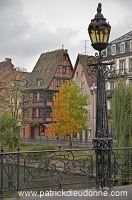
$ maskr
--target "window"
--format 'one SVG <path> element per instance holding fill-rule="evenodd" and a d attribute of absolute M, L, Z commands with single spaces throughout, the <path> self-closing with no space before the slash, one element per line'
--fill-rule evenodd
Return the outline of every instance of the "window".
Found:
<path fill-rule="evenodd" d="M 29 80 L 26 80 L 26 88 L 27 88 L 29 84 Z"/>
<path fill-rule="evenodd" d="M 120 52 L 123 53 L 125 52 L 125 43 L 124 42 L 120 44 Z"/>
<path fill-rule="evenodd" d="M 54 94 L 55 93 L 48 92 L 47 95 L 47 99 L 48 101 L 52 101 Z"/>
<path fill-rule="evenodd" d="M 130 59 L 129 62 L 129 71 L 132 71 L 132 59 Z"/>
<path fill-rule="evenodd" d="M 130 51 L 132 51 L 132 39 L 130 42 Z"/>
<path fill-rule="evenodd" d="M 115 81 L 112 81 L 111 84 L 111 90 L 114 90 L 115 88 Z"/>
<path fill-rule="evenodd" d="M 83 69 L 81 72 L 81 76 L 83 76 Z"/>
<path fill-rule="evenodd" d="M 39 128 L 39 136 L 43 136 L 45 131 L 43 130 L 45 130 L 45 126 L 44 125 L 40 125 Z"/>
<path fill-rule="evenodd" d="M 125 72 L 125 60 L 120 60 L 119 63 L 119 73 L 121 74 Z"/>
<path fill-rule="evenodd" d="M 28 116 L 28 110 L 27 109 L 23 109 L 22 117 L 25 118 L 29 117 Z"/>
<path fill-rule="evenodd" d="M 33 93 L 33 101 L 36 102 L 37 100 L 37 93 Z"/>
<path fill-rule="evenodd" d="M 84 82 L 85 83 L 81 83 L 81 89 L 82 91 L 86 90 L 86 83 Z"/>
<path fill-rule="evenodd" d="M 32 109 L 32 118 L 35 118 L 36 116 L 36 109 Z"/>
<path fill-rule="evenodd" d="M 66 67 L 62 67 L 62 73 L 65 74 L 66 74 Z"/>
<path fill-rule="evenodd" d="M 47 109 L 46 112 L 46 117 L 51 117 L 51 109 Z"/>
<path fill-rule="evenodd" d="M 39 110 L 39 117 L 42 118 L 43 116 L 43 109 L 41 107 Z"/>
<path fill-rule="evenodd" d="M 56 80 L 56 87 L 59 87 L 60 85 L 60 80 Z"/>
<path fill-rule="evenodd" d="M 103 55 L 103 57 L 107 57 L 107 47 L 106 49 L 102 51 Z"/>
<path fill-rule="evenodd" d="M 78 72 L 76 72 L 76 77 L 78 77 Z"/>
<path fill-rule="evenodd" d="M 111 48 L 111 54 L 116 54 L 116 45 L 112 45 Z"/>
<path fill-rule="evenodd" d="M 77 133 L 74 133 L 73 136 L 73 138 L 77 138 Z"/>
<path fill-rule="evenodd" d="M 43 101 L 44 99 L 44 92 L 40 92 L 40 101 Z"/>

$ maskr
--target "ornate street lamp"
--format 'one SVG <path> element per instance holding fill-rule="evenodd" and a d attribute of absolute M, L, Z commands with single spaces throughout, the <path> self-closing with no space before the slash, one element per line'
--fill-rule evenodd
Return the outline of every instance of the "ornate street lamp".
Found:
<path fill-rule="evenodd" d="M 106 21 L 106 20 L 101 13 L 101 3 L 99 3 L 97 9 L 97 14 L 96 14 L 94 19 L 92 19 L 90 24 L 88 28 L 88 33 L 89 33 L 93 48 L 99 51 L 99 56 L 90 56 L 88 59 L 88 74 L 96 76 L 97 80 L 97 89 L 96 110 L 96 126 L 95 137 L 93 140 L 96 156 L 96 187 L 102 186 L 100 187 L 104 188 L 105 184 L 107 180 L 110 188 L 111 182 L 111 154 L 112 142 L 112 138 L 109 137 L 108 126 L 107 105 L 106 98 L 105 81 L 105 77 L 110 73 L 114 75 L 115 70 L 113 66 L 114 62 L 102 62 L 102 50 L 106 49 L 108 43 L 111 27 Z"/>
<path fill-rule="evenodd" d="M 97 10 L 97 14 L 96 14 L 94 19 L 92 19 L 90 24 L 88 28 L 88 33 L 89 33 L 93 48 L 96 50 L 98 50 L 100 52 L 106 48 L 107 47 L 110 33 L 111 27 L 106 21 L 106 20 L 101 13 L 101 3 L 99 3 L 98 6 Z"/>

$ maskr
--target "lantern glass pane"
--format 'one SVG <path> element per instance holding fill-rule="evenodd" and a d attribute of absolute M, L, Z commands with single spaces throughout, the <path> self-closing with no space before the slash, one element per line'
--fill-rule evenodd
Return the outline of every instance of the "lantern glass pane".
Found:
<path fill-rule="evenodd" d="M 91 29 L 90 34 L 92 44 L 97 42 L 96 35 L 96 31 L 92 30 Z"/>
<path fill-rule="evenodd" d="M 98 42 L 100 41 L 99 31 L 98 30 L 94 31 L 96 32 L 96 39 L 97 37 L 96 42 Z"/>
<path fill-rule="evenodd" d="M 102 32 L 104 32 L 104 42 L 108 42 L 109 37 L 109 33 L 108 29 L 106 29 Z"/>
<path fill-rule="evenodd" d="M 104 39 L 103 35 L 103 31 L 100 31 L 100 42 L 104 42 L 103 39 Z"/>

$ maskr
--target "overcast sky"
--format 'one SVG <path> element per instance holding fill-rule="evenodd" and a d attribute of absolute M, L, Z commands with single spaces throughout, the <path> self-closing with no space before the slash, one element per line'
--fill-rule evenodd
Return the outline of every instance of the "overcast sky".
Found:
<path fill-rule="evenodd" d="M 89 36 L 87 32 L 87 29 L 90 22 L 95 16 L 98 3 L 102 3 L 102 12 L 104 16 L 110 24 L 112 28 L 111 31 L 111 36 L 109 42 L 132 30 L 132 0 L 64 0 L 0 0 L 0 62 L 5 60 L 5 58 L 12 58 L 12 61 L 15 67 L 23 67 L 27 69 L 27 71 L 32 71 L 41 53 L 58 49 L 61 49 L 63 44 L 65 49 L 68 49 L 69 54 L 71 61 L 74 67 L 78 53 L 82 53 L 85 51 L 84 44 L 83 40 L 89 40 Z M 87 41 L 87 51 L 89 55 L 96 53 L 91 46 L 90 41 Z"/>

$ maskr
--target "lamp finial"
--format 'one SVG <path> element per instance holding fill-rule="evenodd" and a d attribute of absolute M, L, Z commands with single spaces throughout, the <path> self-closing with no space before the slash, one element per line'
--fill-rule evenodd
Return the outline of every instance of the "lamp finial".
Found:
<path fill-rule="evenodd" d="M 102 10 L 101 6 L 103 5 L 100 3 L 98 3 L 97 12 L 99 14 L 100 14 Z"/>
<path fill-rule="evenodd" d="M 95 19 L 104 18 L 101 12 L 102 10 L 102 4 L 100 3 L 98 3 L 97 12 L 96 16 L 95 14 Z"/>

